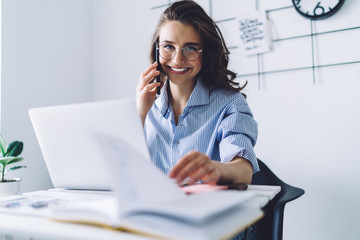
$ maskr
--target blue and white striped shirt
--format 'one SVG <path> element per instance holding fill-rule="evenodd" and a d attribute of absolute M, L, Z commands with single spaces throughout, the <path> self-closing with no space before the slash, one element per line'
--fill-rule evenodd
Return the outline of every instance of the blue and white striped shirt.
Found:
<path fill-rule="evenodd" d="M 230 162 L 234 157 L 239 156 L 248 160 L 252 165 L 254 173 L 259 171 L 257 160 L 253 148 L 257 139 L 257 124 L 253 118 L 251 111 L 245 99 L 241 93 L 235 93 L 226 89 L 207 89 L 199 78 L 182 114 L 179 117 L 177 126 L 175 123 L 174 114 L 168 98 L 167 82 L 162 89 L 160 94 L 149 111 L 145 120 L 144 130 L 152 161 L 166 174 L 171 170 L 180 158 L 184 156 L 189 152 L 193 150 L 206 154 L 210 159 L 221 162 Z"/>

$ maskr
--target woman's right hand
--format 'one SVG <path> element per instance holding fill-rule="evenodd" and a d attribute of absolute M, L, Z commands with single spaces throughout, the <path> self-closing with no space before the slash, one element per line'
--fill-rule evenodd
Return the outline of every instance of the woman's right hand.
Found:
<path fill-rule="evenodd" d="M 156 92 L 157 92 L 156 88 L 161 85 L 161 82 L 155 82 L 151 83 L 151 82 L 154 78 L 160 74 L 160 72 L 156 68 L 158 64 L 155 61 L 155 63 L 151 65 L 142 73 L 138 82 L 137 88 L 136 91 L 136 102 L 137 110 L 140 115 L 143 124 L 144 124 L 146 116 L 153 104 L 156 96 Z"/>

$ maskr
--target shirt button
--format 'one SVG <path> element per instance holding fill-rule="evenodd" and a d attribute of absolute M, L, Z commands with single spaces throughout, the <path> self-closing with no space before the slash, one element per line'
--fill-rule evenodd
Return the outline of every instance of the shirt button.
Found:
<path fill-rule="evenodd" d="M 178 145 L 179 143 L 179 141 L 175 141 L 175 145 Z"/>

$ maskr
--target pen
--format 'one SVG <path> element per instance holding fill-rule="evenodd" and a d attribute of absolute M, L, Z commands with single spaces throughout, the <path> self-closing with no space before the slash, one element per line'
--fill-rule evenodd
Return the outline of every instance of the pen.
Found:
<path fill-rule="evenodd" d="M 37 201 L 39 202 L 35 202 L 31 204 L 31 207 L 35 208 L 39 208 L 48 207 L 49 201 Z"/>
<path fill-rule="evenodd" d="M 7 208 L 11 208 L 18 207 L 20 206 L 20 203 L 18 202 L 12 202 L 7 204 L 3 207 Z"/>
<path fill-rule="evenodd" d="M 23 197 L 19 197 L 15 196 L 17 197 L 7 197 L 1 199 L 3 200 L 0 200 L 0 207 L 9 208 L 18 207 L 20 206 L 22 202 L 26 201 L 27 199 Z"/>

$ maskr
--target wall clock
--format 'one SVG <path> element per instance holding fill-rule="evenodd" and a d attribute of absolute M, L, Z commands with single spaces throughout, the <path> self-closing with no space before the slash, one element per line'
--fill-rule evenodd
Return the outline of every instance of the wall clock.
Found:
<path fill-rule="evenodd" d="M 315 0 L 292 0 L 294 6 L 297 12 L 303 16 L 308 18 L 311 19 L 320 19 L 328 17 L 332 15 L 339 10 L 339 9 L 343 4 L 346 0 L 321 0 L 323 1 Z"/>

